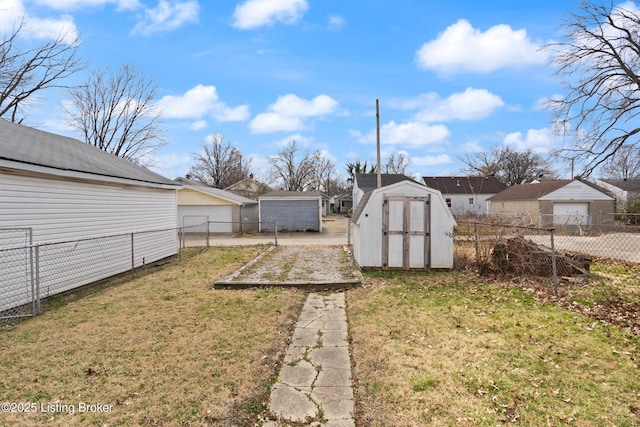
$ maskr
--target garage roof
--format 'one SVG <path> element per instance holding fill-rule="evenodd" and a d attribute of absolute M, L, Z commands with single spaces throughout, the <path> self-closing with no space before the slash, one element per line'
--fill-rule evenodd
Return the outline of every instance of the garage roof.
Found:
<path fill-rule="evenodd" d="M 43 167 L 53 169 L 52 173 L 60 175 L 67 175 L 74 172 L 86 173 L 106 178 L 117 178 L 149 183 L 176 186 L 175 182 L 143 167 L 75 139 L 40 130 L 0 119 L 0 160 L 12 162 L 12 166 L 5 163 L 5 166 L 17 169 L 27 169 L 31 166 Z"/>

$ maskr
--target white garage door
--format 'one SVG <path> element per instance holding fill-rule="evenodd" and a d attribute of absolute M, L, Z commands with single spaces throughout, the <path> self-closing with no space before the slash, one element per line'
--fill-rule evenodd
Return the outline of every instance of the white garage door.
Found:
<path fill-rule="evenodd" d="M 194 225 L 194 222 L 200 224 L 208 218 L 210 228 L 209 229 L 210 232 L 233 232 L 232 215 L 232 206 L 178 206 L 178 218 L 179 226 L 187 225 L 185 226 Z"/>
<path fill-rule="evenodd" d="M 580 225 L 589 223 L 589 207 L 588 203 L 554 203 L 553 208 L 554 220 L 554 224 L 559 225 Z"/>

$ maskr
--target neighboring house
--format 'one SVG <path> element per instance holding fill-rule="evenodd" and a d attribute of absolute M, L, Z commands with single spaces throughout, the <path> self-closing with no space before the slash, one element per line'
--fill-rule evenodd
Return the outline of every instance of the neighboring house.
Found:
<path fill-rule="evenodd" d="M 370 191 L 363 196 L 352 217 L 354 259 L 363 268 L 399 268 L 404 269 L 453 268 L 453 228 L 456 223 L 440 192 L 413 181 L 405 180 Z"/>
<path fill-rule="evenodd" d="M 640 201 L 640 179 L 631 179 L 627 180 L 619 179 L 601 179 L 595 181 L 596 184 L 608 191 L 613 195 L 616 201 L 616 211 L 621 212 L 625 212 L 629 204 L 633 204 Z"/>
<path fill-rule="evenodd" d="M 322 231 L 322 219 L 323 197 L 320 192 L 273 191 L 261 196 L 259 200 L 260 231 L 274 231 L 277 223 L 277 231 Z"/>
<path fill-rule="evenodd" d="M 352 209 L 353 205 L 353 198 L 352 194 L 348 193 L 344 193 L 334 197 L 334 211 L 337 213 L 346 214 Z"/>
<path fill-rule="evenodd" d="M 249 177 L 242 180 L 225 188 L 224 190 L 229 191 L 236 194 L 249 199 L 258 200 L 260 196 L 269 192 L 273 190 L 268 186 L 255 180 L 252 173 Z"/>
<path fill-rule="evenodd" d="M 364 194 L 377 188 L 377 176 L 376 172 L 371 174 L 355 174 L 354 179 L 352 193 L 352 206 L 354 210 L 357 208 L 359 202 Z M 381 186 L 387 186 L 399 182 L 405 181 L 406 180 L 416 182 L 412 179 L 404 174 L 389 174 L 383 173 L 381 176 Z"/>
<path fill-rule="evenodd" d="M 176 183 L 151 171 L 77 140 L 13 123 L 0 119 L 0 229 L 31 228 L 34 245 L 53 242 L 68 242 L 62 245 L 41 246 L 38 259 L 40 286 L 40 296 L 44 297 L 69 290 L 131 269 L 132 265 L 141 266 L 176 254 L 178 250 L 178 237 L 176 231 Z M 23 285 L 16 278 L 29 276 L 29 271 L 7 271 L 6 252 L 0 252 L 0 289 Z M 122 236 L 101 240 L 78 240 L 117 234 Z M 125 233 L 150 232 L 131 236 Z M 0 301 L 6 301 L 6 295 L 1 295 Z"/>
<path fill-rule="evenodd" d="M 201 182 L 185 178 L 176 178 L 176 182 L 182 185 L 177 194 L 178 214 L 177 223 L 178 227 L 187 227 L 183 232 L 206 232 L 207 228 L 199 225 L 208 222 L 208 232 L 220 232 L 224 233 L 258 231 L 258 202 L 238 195 L 231 192 L 211 187 Z"/>
<path fill-rule="evenodd" d="M 424 184 L 429 187 L 439 190 L 442 194 L 448 207 L 454 215 L 484 215 L 488 213 L 488 206 L 487 199 L 492 196 L 508 188 L 494 176 L 482 177 L 459 177 L 423 177 Z"/>
<path fill-rule="evenodd" d="M 577 179 L 572 180 L 561 180 L 515 185 L 489 198 L 490 212 L 493 215 L 524 217 L 527 223 L 541 226 L 562 225 L 585 225 L 598 224 L 611 219 L 614 207 L 614 199 L 602 189 L 593 184 Z"/>

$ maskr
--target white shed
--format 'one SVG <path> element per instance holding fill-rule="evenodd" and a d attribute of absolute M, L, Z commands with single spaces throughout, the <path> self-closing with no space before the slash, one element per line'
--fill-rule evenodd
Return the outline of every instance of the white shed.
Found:
<path fill-rule="evenodd" d="M 370 191 L 363 196 L 353 216 L 353 251 L 356 262 L 363 268 L 395 268 L 406 269 L 449 268 L 453 267 L 453 228 L 456 223 L 440 192 L 412 181 L 403 181 Z"/>
<path fill-rule="evenodd" d="M 77 140 L 2 120 L 0 120 L 0 228 L 5 232 L 21 228 L 32 230 L 33 246 L 45 243 L 66 242 L 40 247 L 39 258 L 40 297 L 44 297 L 69 290 L 131 269 L 132 265 L 139 266 L 174 255 L 178 250 L 178 239 L 176 229 L 176 191 L 179 186 L 167 178 Z M 31 274 L 31 261 L 18 265 L 19 258 L 9 258 L 23 253 L 27 259 L 34 253 L 7 251 L 9 245 L 3 244 L 0 248 L 0 272 L 0 311 L 14 298 L 28 298 L 31 287 L 20 282 Z M 99 240 L 90 238 L 111 235 L 122 236 Z M 145 232 L 133 238 L 126 233 Z M 19 292 L 13 297 L 8 294 L 13 290 Z M 23 242 L 23 247 L 31 242 Z"/>

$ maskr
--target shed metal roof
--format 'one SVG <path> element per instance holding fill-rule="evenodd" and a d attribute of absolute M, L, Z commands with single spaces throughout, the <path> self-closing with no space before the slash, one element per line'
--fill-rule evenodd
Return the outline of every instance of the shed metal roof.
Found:
<path fill-rule="evenodd" d="M 105 178 L 117 178 L 155 184 L 177 186 L 175 182 L 143 167 L 75 139 L 40 130 L 0 119 L 0 159 L 25 165 L 30 165 L 51 168 L 63 175 L 67 172 L 76 172 L 85 173 Z"/>
<path fill-rule="evenodd" d="M 317 191 L 283 191 L 279 190 L 277 191 L 273 191 L 260 196 L 260 199 L 274 198 L 289 199 L 297 199 L 322 198 L 323 196 L 321 192 Z"/>

